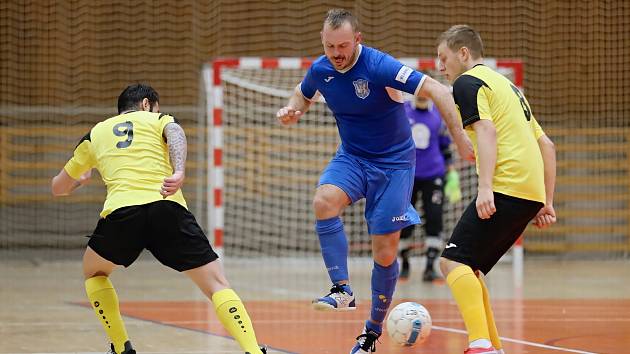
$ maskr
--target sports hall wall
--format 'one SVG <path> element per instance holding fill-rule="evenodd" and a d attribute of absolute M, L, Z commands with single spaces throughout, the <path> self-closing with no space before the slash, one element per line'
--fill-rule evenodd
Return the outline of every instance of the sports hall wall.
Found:
<path fill-rule="evenodd" d="M 5 0 L 0 5 L 0 248 L 39 247 L 79 247 L 93 226 L 105 191 L 97 182 L 92 193 L 85 193 L 62 202 L 51 199 L 47 184 L 69 156 L 76 140 L 94 123 L 115 113 L 116 96 L 127 84 L 139 81 L 151 83 L 160 93 L 162 110 L 174 112 L 188 131 L 191 148 L 187 194 L 199 219 L 205 219 L 203 94 L 200 70 L 203 63 L 216 57 L 241 56 L 319 56 L 322 51 L 319 34 L 326 9 L 344 6 L 360 18 L 364 42 L 400 57 L 435 57 L 435 36 L 455 23 L 471 24 L 483 34 L 486 57 L 523 59 L 525 65 L 524 88 L 535 115 L 558 146 L 558 217 L 565 220 L 552 231 L 533 231 L 529 251 L 558 253 L 581 252 L 627 256 L 630 246 L 630 59 L 630 1 L 557 1 L 535 0 L 495 1 L 199 1 L 49 1 Z M 582 242 L 569 242 L 578 234 Z"/>

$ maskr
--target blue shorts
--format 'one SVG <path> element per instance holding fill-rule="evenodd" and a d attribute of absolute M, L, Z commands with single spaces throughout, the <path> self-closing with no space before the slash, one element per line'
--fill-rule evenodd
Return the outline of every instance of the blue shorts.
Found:
<path fill-rule="evenodd" d="M 394 232 L 411 225 L 420 223 L 420 217 L 410 202 L 414 180 L 415 166 L 407 169 L 390 169 L 375 166 L 364 160 L 343 152 L 337 152 L 320 177 L 318 185 L 329 184 L 334 185 L 342 189 L 354 203 L 362 198 L 366 198 L 365 215 L 368 227 L 368 233 L 372 235 L 380 235 Z"/>

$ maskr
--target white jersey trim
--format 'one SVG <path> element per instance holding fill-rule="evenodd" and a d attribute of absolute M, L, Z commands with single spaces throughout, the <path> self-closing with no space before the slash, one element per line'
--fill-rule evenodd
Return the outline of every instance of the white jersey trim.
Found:
<path fill-rule="evenodd" d="M 423 76 L 414 92 L 414 95 L 417 96 L 418 96 L 420 90 L 427 77 L 428 76 L 424 75 Z"/>
<path fill-rule="evenodd" d="M 316 91 L 312 98 L 309 98 L 305 96 L 301 89 L 301 85 L 302 83 L 301 81 L 298 85 L 298 88 L 300 93 L 304 99 L 310 102 L 316 102 L 321 100 L 321 95 L 318 89 Z"/>
<path fill-rule="evenodd" d="M 357 56 L 356 57 L 352 64 L 346 68 L 339 70 L 335 69 L 336 71 L 341 73 L 345 73 L 352 69 L 357 62 L 362 53 L 362 45 L 360 44 L 357 46 L 359 47 Z M 334 65 L 333 66 L 334 68 Z"/>

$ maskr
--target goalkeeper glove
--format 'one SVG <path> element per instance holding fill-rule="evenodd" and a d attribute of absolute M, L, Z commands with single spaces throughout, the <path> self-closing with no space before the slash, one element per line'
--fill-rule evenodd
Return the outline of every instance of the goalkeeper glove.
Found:
<path fill-rule="evenodd" d="M 450 204 L 451 203 L 455 203 L 461 200 L 462 195 L 461 192 L 459 176 L 456 170 L 450 170 L 446 175 L 446 184 L 445 182 L 444 192 Z"/>

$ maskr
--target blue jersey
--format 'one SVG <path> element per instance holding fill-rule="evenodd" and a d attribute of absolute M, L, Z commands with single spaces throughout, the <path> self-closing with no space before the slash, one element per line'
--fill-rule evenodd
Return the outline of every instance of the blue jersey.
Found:
<path fill-rule="evenodd" d="M 410 168 L 415 162 L 414 145 L 409 124 L 402 103 L 402 96 L 399 91 L 416 94 L 425 78 L 423 74 L 404 65 L 389 55 L 370 47 L 360 45 L 357 60 L 349 69 L 337 71 L 325 56 L 321 56 L 312 64 L 300 85 L 303 96 L 311 101 L 318 91 L 324 97 L 328 106 L 334 114 L 342 143 L 339 150 L 369 161 L 375 165 L 390 168 Z"/>
<path fill-rule="evenodd" d="M 418 179 L 431 179 L 444 176 L 446 169 L 447 159 L 450 159 L 450 152 L 449 148 L 451 141 L 444 124 L 439 113 L 434 107 L 424 110 L 414 108 L 411 102 L 407 102 L 404 106 L 410 124 L 412 128 L 412 134 L 416 149 L 416 168 L 415 177 Z"/>

